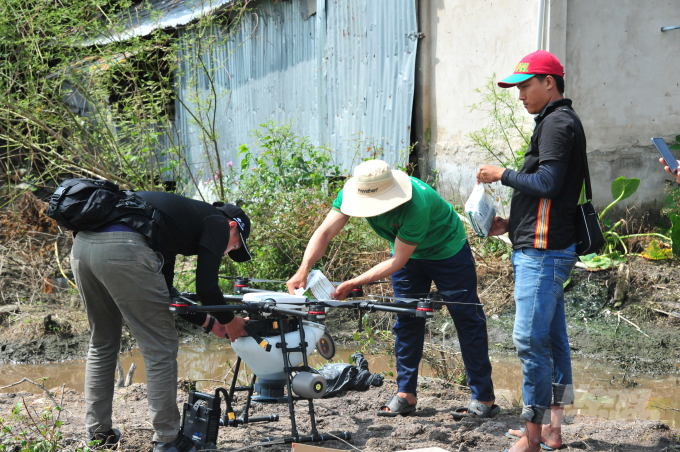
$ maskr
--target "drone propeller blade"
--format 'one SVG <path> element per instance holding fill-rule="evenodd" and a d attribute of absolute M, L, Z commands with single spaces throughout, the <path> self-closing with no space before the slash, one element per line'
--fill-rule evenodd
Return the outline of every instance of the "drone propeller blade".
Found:
<path fill-rule="evenodd" d="M 483 304 L 479 303 L 455 302 L 447 301 L 443 301 L 428 299 L 405 298 L 399 297 L 393 297 L 385 296 L 369 295 L 369 297 L 376 298 L 380 298 L 389 299 L 411 303 L 422 301 L 430 301 L 430 302 L 442 305 L 468 305 L 483 306 Z M 446 293 L 457 293 L 463 291 L 450 291 Z"/>
<path fill-rule="evenodd" d="M 284 284 L 287 282 L 285 281 L 280 280 L 260 279 L 254 278 L 250 278 L 249 281 L 255 283 L 279 283 Z"/>
<path fill-rule="evenodd" d="M 239 279 L 246 280 L 249 282 L 254 283 L 281 283 L 285 285 L 286 281 L 277 280 L 263 279 L 253 278 L 249 278 L 238 276 L 232 276 L 218 275 L 218 277 L 222 279 L 233 280 Z"/>
<path fill-rule="evenodd" d="M 369 295 L 369 297 L 374 298 L 388 299 L 406 302 L 417 302 L 421 299 L 411 298 L 395 297 L 387 296 Z"/>
<path fill-rule="evenodd" d="M 456 294 L 467 292 L 466 288 L 461 290 L 445 291 L 432 292 L 424 293 L 409 293 L 408 295 L 412 297 L 430 298 L 435 297 L 438 295 L 448 296 L 452 296 Z"/>
<path fill-rule="evenodd" d="M 393 282 L 389 280 L 384 280 L 382 281 L 376 281 L 368 283 L 362 284 L 362 286 L 365 285 L 372 285 L 385 283 L 389 283 Z M 336 286 L 341 284 L 344 282 L 335 281 L 331 281 L 331 284 L 336 285 Z"/>
<path fill-rule="evenodd" d="M 320 303 L 328 306 L 329 307 L 344 307 L 358 304 L 363 301 L 360 300 L 352 301 L 328 300 L 326 301 L 321 301 Z"/>

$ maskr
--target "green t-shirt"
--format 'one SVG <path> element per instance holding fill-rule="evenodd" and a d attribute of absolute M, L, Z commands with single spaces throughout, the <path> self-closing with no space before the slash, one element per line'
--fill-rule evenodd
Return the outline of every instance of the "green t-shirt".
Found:
<path fill-rule="evenodd" d="M 381 215 L 366 218 L 372 229 L 381 237 L 389 241 L 394 253 L 394 243 L 396 238 L 409 245 L 418 246 L 410 258 L 416 259 L 439 260 L 451 257 L 460 251 L 466 241 L 466 236 L 464 227 L 458 216 L 450 205 L 432 188 L 418 179 L 411 177 L 412 189 L 412 198 L 407 202 Z M 333 204 L 333 210 L 342 213 L 341 208 L 343 193 L 342 189 L 338 194 Z"/>

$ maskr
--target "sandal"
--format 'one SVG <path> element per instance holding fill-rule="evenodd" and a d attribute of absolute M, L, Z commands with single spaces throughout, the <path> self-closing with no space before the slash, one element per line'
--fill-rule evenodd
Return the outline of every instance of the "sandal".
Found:
<path fill-rule="evenodd" d="M 377 413 L 378 416 L 394 417 L 398 415 L 404 416 L 415 411 L 417 405 L 410 405 L 406 398 L 395 395 L 390 400 L 386 405 L 383 405 Z M 387 408 L 391 411 L 383 411 L 384 408 Z"/>
<path fill-rule="evenodd" d="M 473 415 L 468 411 L 468 407 L 460 406 L 455 408 L 451 411 L 452 416 L 454 420 L 459 421 L 466 417 Z"/>
<path fill-rule="evenodd" d="M 470 415 L 474 415 L 479 418 L 491 418 L 497 415 L 501 410 L 500 406 L 494 404 L 490 407 L 483 404 L 478 401 L 473 399 L 468 406 L 468 412 Z"/>

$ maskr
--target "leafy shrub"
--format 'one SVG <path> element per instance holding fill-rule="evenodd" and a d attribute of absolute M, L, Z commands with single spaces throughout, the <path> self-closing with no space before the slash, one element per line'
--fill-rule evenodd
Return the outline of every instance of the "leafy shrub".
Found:
<path fill-rule="evenodd" d="M 0 418 L 0 452 L 11 452 L 15 451 L 28 452 L 53 452 L 70 449 L 76 452 L 91 452 L 90 446 L 96 446 L 97 442 L 93 442 L 84 447 L 70 448 L 65 448 L 63 434 L 60 428 L 64 423 L 58 419 L 62 407 L 47 407 L 40 413 L 25 406 L 24 402 L 19 402 L 14 407 L 9 419 Z M 26 414 L 21 413 L 23 408 Z"/>
<path fill-rule="evenodd" d="M 223 271 L 228 274 L 271 279 L 288 279 L 299 267 L 308 241 L 331 209 L 333 200 L 344 183 L 344 177 L 328 148 L 314 146 L 308 138 L 297 135 L 290 124 L 280 126 L 271 121 L 261 125 L 262 129 L 254 132 L 261 152 L 257 157 L 248 146 L 241 146 L 239 155 L 242 159 L 238 170 L 232 163 L 227 174 L 222 175 L 227 192 L 225 201 L 241 205 L 249 216 L 253 225 L 249 244 L 254 259 L 241 265 L 225 259 Z M 365 220 L 352 218 L 339 236 L 331 242 L 325 255 L 316 265 L 332 280 L 344 280 L 357 275 L 389 256 L 389 245 L 373 233 Z"/>

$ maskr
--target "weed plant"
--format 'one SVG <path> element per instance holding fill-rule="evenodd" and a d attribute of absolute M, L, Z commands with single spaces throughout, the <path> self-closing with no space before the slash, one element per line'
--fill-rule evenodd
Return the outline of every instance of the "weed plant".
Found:
<path fill-rule="evenodd" d="M 66 447 L 61 427 L 64 422 L 59 420 L 60 407 L 46 407 L 40 414 L 35 410 L 25 406 L 24 402 L 18 402 L 14 407 L 8 420 L 0 417 L 0 452 L 54 452 L 62 450 L 71 450 L 75 452 L 89 452 L 96 449 L 97 441 L 92 442 L 86 446 L 80 447 Z"/>
<path fill-rule="evenodd" d="M 268 121 L 255 133 L 257 149 L 241 146 L 239 153 L 241 160 L 240 167 L 227 163 L 228 171 L 216 177 L 223 179 L 228 195 L 222 200 L 242 206 L 250 218 L 253 226 L 248 243 L 254 258 L 250 262 L 241 264 L 226 259 L 222 269 L 224 274 L 261 278 L 286 280 L 293 275 L 300 265 L 308 241 L 331 209 L 333 201 L 346 179 L 329 148 L 314 146 L 308 139 L 293 132 L 291 124 L 279 125 Z M 316 265 L 332 280 L 344 280 L 356 276 L 389 256 L 389 244 L 375 235 L 363 219 L 353 218 L 332 242 L 324 256 Z M 209 191 L 210 186 L 218 184 L 211 181 L 203 186 L 208 190 L 204 196 L 214 198 L 219 194 L 219 190 Z"/>

